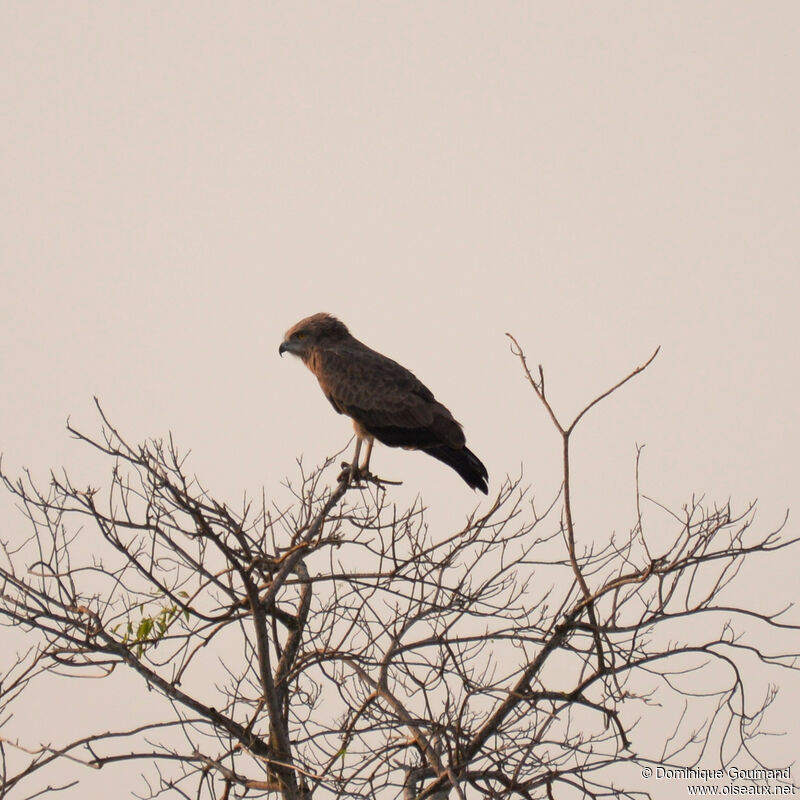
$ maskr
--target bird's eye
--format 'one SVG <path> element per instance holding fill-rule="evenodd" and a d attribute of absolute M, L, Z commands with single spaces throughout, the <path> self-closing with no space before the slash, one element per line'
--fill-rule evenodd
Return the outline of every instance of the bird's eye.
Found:
<path fill-rule="evenodd" d="M 296 333 L 295 336 L 298 340 L 302 340 L 306 337 L 306 333 L 301 331 Z"/>

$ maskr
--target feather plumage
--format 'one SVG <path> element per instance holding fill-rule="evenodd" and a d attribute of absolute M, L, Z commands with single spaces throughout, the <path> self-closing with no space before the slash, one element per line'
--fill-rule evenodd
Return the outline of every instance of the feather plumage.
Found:
<path fill-rule="evenodd" d="M 278 352 L 291 352 L 300 357 L 317 378 L 324 393 L 336 411 L 353 419 L 357 434 L 374 438 L 388 446 L 422 450 L 451 467 L 473 488 L 488 493 L 488 474 L 484 465 L 466 446 L 463 430 L 447 408 L 436 400 L 432 392 L 410 371 L 395 361 L 373 350 L 351 335 L 344 324 L 329 314 L 316 314 L 299 322 L 288 331 Z"/>

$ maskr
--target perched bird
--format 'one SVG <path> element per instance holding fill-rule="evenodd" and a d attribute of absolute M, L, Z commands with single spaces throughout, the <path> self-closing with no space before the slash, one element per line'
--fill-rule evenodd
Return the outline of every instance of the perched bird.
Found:
<path fill-rule="evenodd" d="M 393 360 L 373 350 L 352 336 L 342 322 L 327 313 L 317 313 L 302 320 L 288 330 L 279 348 L 279 355 L 288 352 L 298 356 L 317 378 L 324 393 L 336 411 L 352 418 L 357 438 L 351 469 L 351 481 L 371 477 L 368 471 L 374 438 L 391 447 L 421 450 L 451 467 L 473 488 L 488 494 L 488 474 L 484 464 L 466 447 L 463 429 L 447 408 L 436 400 L 432 392 L 411 372 Z M 363 440 L 367 442 L 364 463 L 357 466 Z"/>

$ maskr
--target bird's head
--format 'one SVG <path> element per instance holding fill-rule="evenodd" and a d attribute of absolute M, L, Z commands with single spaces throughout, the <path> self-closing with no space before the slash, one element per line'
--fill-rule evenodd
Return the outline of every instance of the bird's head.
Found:
<path fill-rule="evenodd" d="M 346 326 L 332 315 L 325 313 L 317 313 L 298 322 L 286 332 L 283 342 L 279 345 L 279 355 L 288 352 L 305 359 L 313 348 L 338 341 L 350 335 Z"/>

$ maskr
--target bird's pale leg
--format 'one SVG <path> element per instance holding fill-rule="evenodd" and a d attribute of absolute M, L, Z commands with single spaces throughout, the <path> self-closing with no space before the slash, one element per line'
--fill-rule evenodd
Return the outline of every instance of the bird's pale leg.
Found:
<path fill-rule="evenodd" d="M 381 489 L 384 489 L 384 484 L 395 485 L 401 485 L 401 482 L 393 481 L 379 478 L 369 472 L 369 465 L 374 442 L 374 436 L 367 436 L 367 447 L 365 457 L 363 462 L 359 469 L 359 478 L 365 481 L 372 482 Z"/>
<path fill-rule="evenodd" d="M 359 474 L 366 479 L 370 478 L 369 465 L 374 442 L 374 437 L 370 436 L 367 440 L 367 445 L 365 457 L 363 462 L 359 469 Z"/>
<path fill-rule="evenodd" d="M 362 437 L 357 435 L 355 449 L 352 461 L 350 467 L 350 481 L 354 483 L 359 481 L 359 474 L 358 461 L 362 443 Z"/>
<path fill-rule="evenodd" d="M 362 481 L 371 482 L 380 488 L 384 488 L 383 484 L 400 485 L 400 482 L 390 481 L 378 478 L 369 472 L 369 465 L 375 438 L 365 432 L 359 433 L 360 426 L 355 426 L 357 439 L 355 450 L 351 464 L 342 463 L 343 470 L 339 477 L 340 482 L 346 478 L 350 484 L 358 484 Z M 365 439 L 367 443 L 364 460 L 360 466 L 358 462 L 362 443 Z"/>

